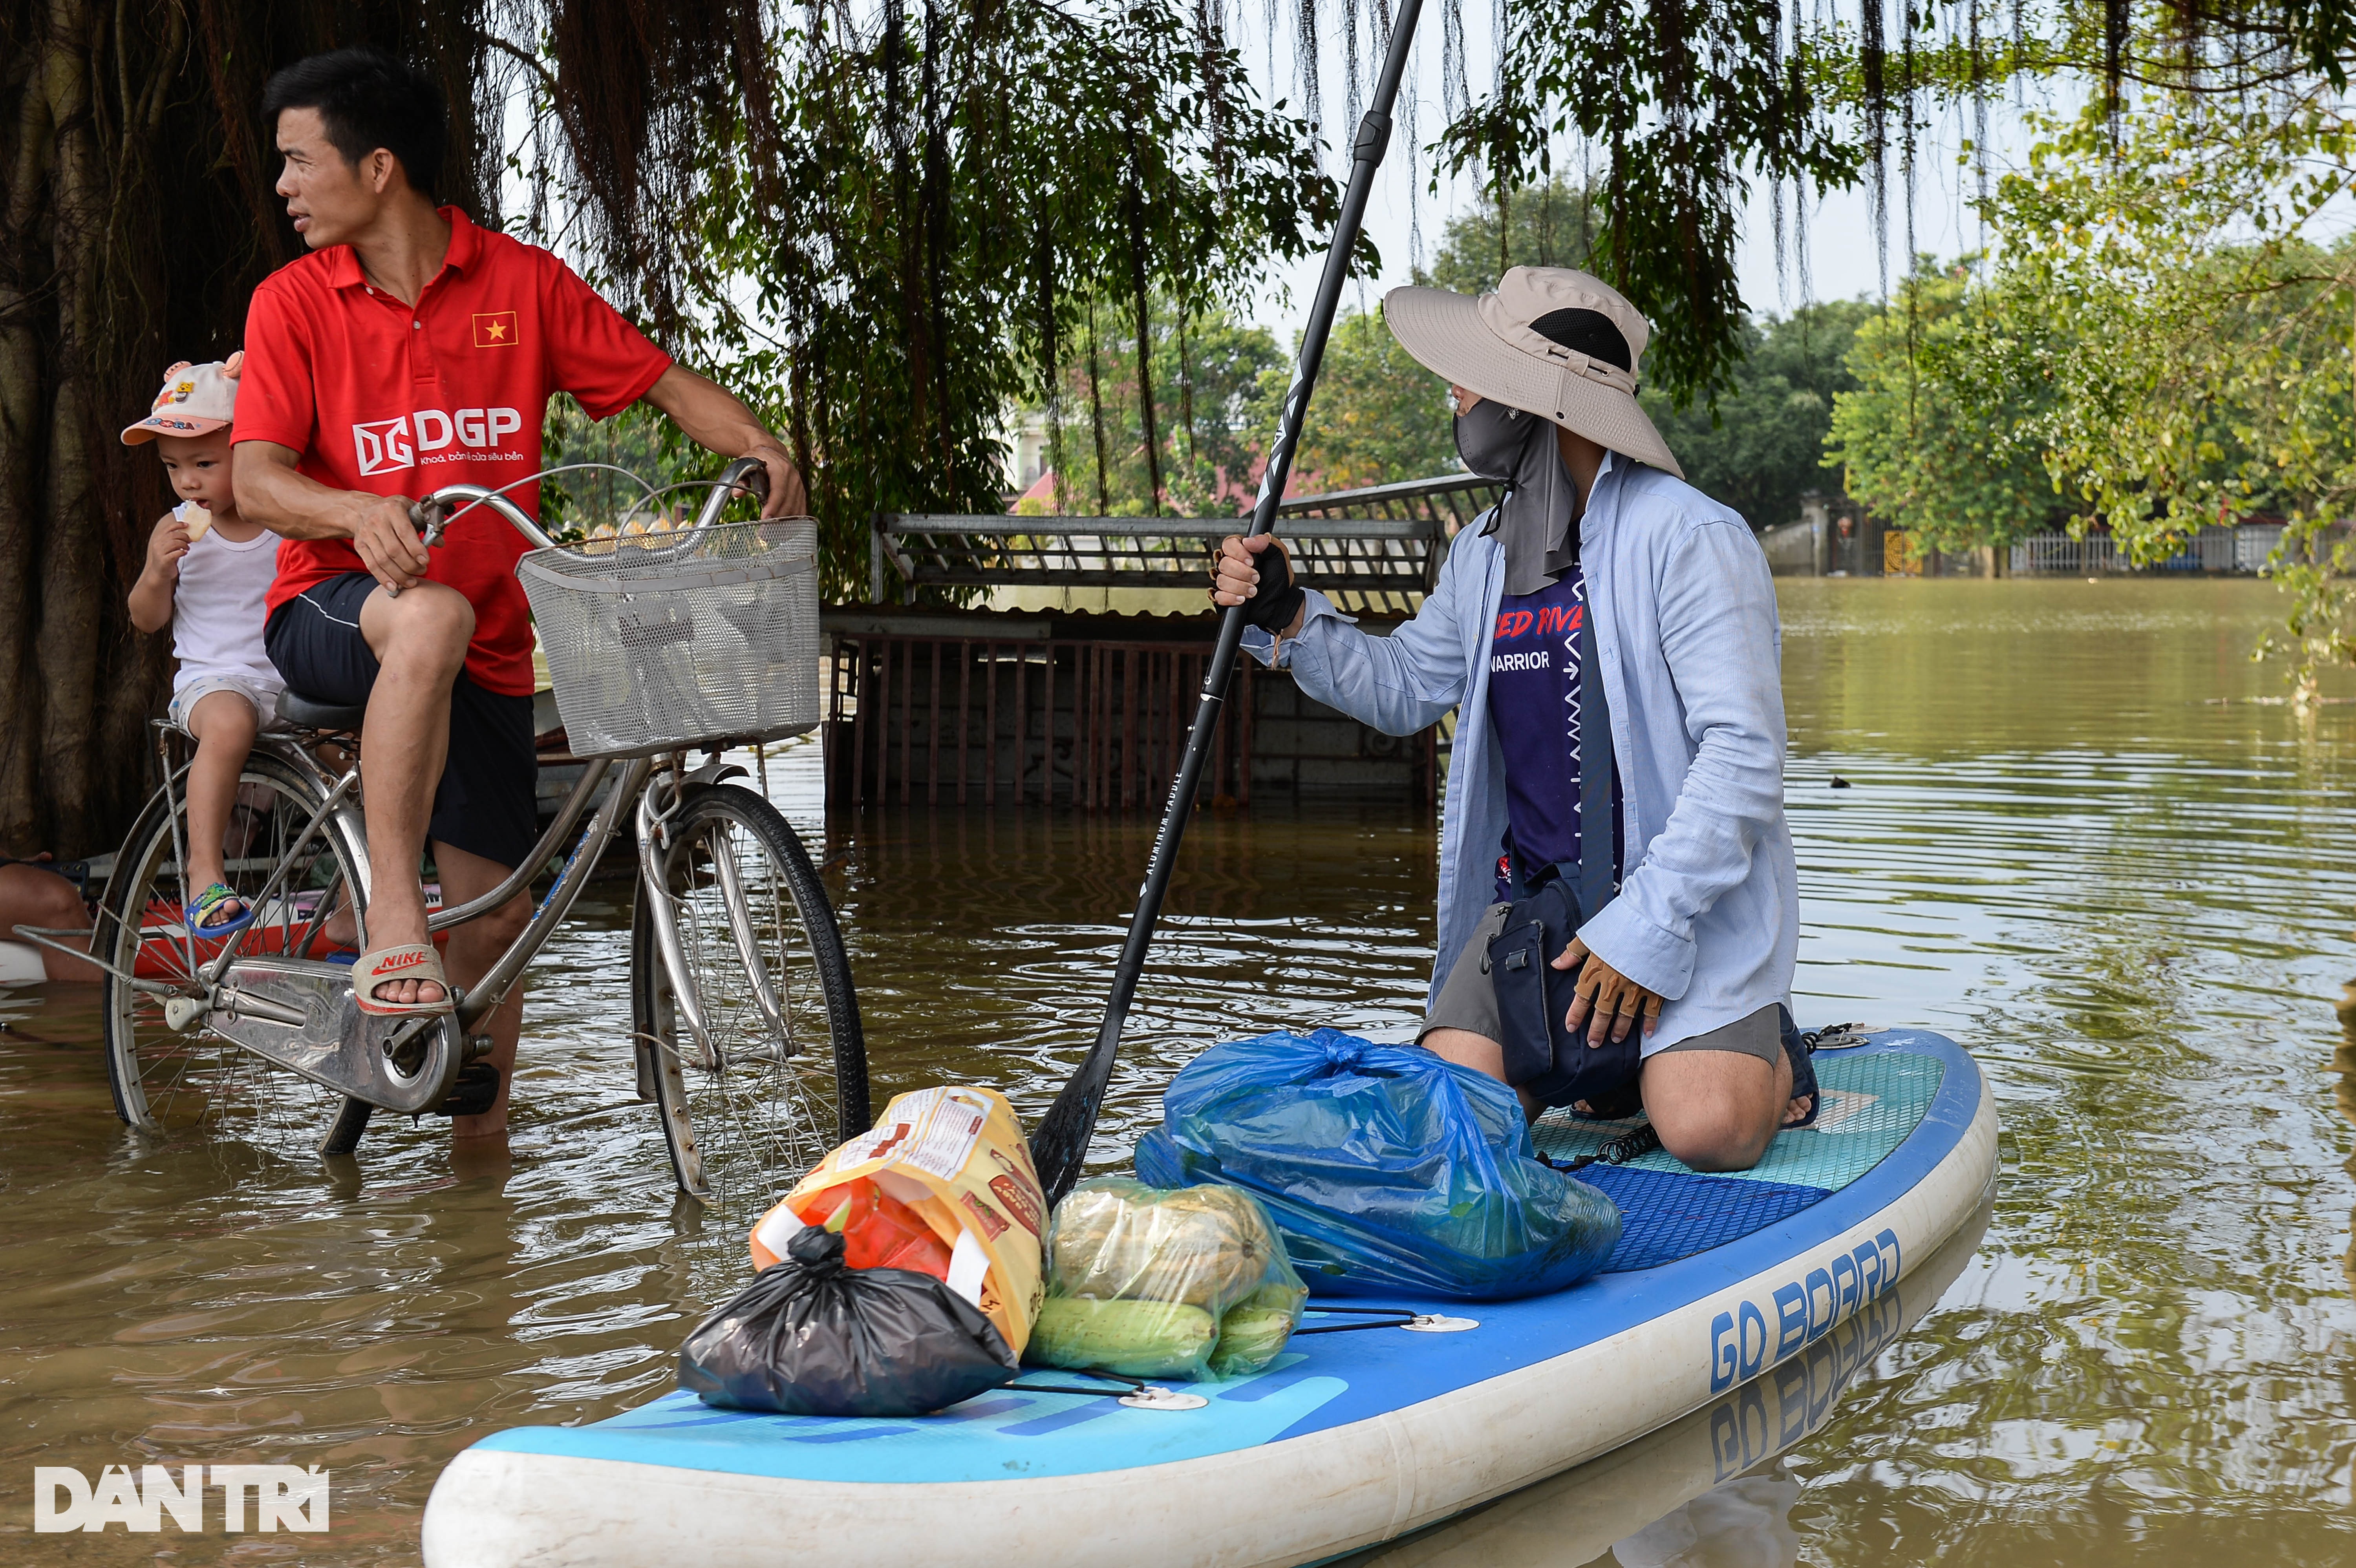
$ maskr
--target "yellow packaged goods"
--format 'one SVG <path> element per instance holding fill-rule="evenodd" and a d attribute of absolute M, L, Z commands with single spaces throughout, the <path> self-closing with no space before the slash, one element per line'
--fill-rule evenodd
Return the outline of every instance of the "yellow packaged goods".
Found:
<path fill-rule="evenodd" d="M 843 1198 L 858 1195 L 857 1211 L 875 1206 L 865 1186 L 916 1215 L 950 1251 L 946 1277 L 950 1287 L 980 1308 L 1018 1356 L 1029 1340 L 1044 1292 L 1042 1238 L 1046 1207 L 1019 1121 L 1003 1095 L 983 1087 L 941 1086 L 897 1095 L 873 1129 L 835 1149 L 755 1226 L 750 1245 L 756 1269 L 772 1267 L 809 1215 L 841 1211 Z M 853 1189 L 833 1200 L 822 1196 L 838 1188 Z"/>
<path fill-rule="evenodd" d="M 1209 1353 L 1220 1336 L 1219 1321 L 1201 1308 L 1170 1301 L 1104 1300 L 1050 1296 L 1043 1304 L 1025 1358 L 1035 1364 L 1067 1369 L 1098 1369 L 1133 1377 L 1202 1377 L 1207 1369 Z"/>
<path fill-rule="evenodd" d="M 1215 1184 L 1173 1190 L 1152 1189 L 1128 1178 L 1106 1177 L 1081 1183 L 1057 1207 L 1049 1236 L 1049 1293 L 1027 1359 L 1038 1364 L 1145 1376 L 1225 1377 L 1259 1371 L 1282 1349 L 1301 1314 L 1307 1294 L 1258 1200 L 1239 1189 Z"/>

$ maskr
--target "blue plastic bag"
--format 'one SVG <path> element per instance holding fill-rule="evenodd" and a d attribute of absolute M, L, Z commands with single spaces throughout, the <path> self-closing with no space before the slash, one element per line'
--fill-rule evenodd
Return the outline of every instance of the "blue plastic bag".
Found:
<path fill-rule="evenodd" d="M 1164 1094 L 1165 1123 L 1139 1142 L 1134 1165 L 1141 1180 L 1163 1188 L 1224 1181 L 1248 1189 L 1263 1201 L 1300 1275 L 1319 1294 L 1399 1291 L 1475 1299 L 1507 1298 L 1558 1290 L 1594 1272 L 1609 1256 L 1622 1231 L 1618 1210 L 1604 1194 L 1537 1160 L 1518 1099 L 1505 1084 L 1414 1047 L 1379 1045 L 1327 1029 L 1304 1037 L 1279 1032 L 1209 1049 L 1179 1072 Z"/>

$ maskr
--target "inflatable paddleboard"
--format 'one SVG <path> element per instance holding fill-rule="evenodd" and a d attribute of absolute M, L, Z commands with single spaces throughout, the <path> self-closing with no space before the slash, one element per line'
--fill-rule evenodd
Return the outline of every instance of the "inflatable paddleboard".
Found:
<path fill-rule="evenodd" d="M 1807 1350 L 1671 1424 L 1587 1464 L 1404 1539 L 1336 1560 L 1329 1568 L 1556 1568 L 1615 1556 L 1622 1563 L 1660 1562 L 1664 1553 L 1642 1550 L 1648 1539 L 1687 1550 L 1708 1528 L 1709 1518 L 1677 1518 L 1693 1500 L 1730 1484 L 1747 1501 L 1783 1485 L 1794 1499 L 1799 1488 L 1755 1473 L 1828 1424 L 1848 1386 L 1938 1302 L 1976 1254 L 1989 1211 L 1986 1204 L 1924 1264 L 1908 1269 L 1898 1286 L 1811 1345 Z M 1728 1559 L 1698 1554 L 1676 1561 L 1715 1562 Z"/>
<path fill-rule="evenodd" d="M 786 1562 L 806 1568 L 922 1563 L 938 1568 L 1119 1563 L 1131 1568 L 1209 1564 L 1297 1568 L 1396 1540 L 1621 1448 L 1759 1381 L 1770 1389 L 1902 1301 L 1906 1281 L 1977 1214 L 1996 1168 L 1996 1118 L 1989 1089 L 1971 1057 L 1943 1036 L 1894 1029 L 1815 1059 L 1826 1104 L 1816 1128 L 1781 1134 L 1759 1166 L 1740 1175 L 1697 1175 L 1661 1153 L 1580 1172 L 1622 1205 L 1624 1234 L 1604 1273 L 1556 1295 L 1497 1304 L 1399 1298 L 1398 1306 L 1454 1321 L 1453 1332 L 1396 1328 L 1301 1336 L 1262 1373 L 1178 1389 L 1205 1397 L 1198 1409 L 1133 1408 L 1109 1397 L 1001 1389 L 922 1419 L 794 1418 L 713 1409 L 678 1392 L 594 1425 L 518 1428 L 487 1437 L 454 1459 L 432 1493 L 422 1536 L 428 1568 L 633 1568 L 674 1560 L 712 1568 Z M 1598 1149 L 1622 1129 L 1548 1119 L 1537 1129 L 1540 1147 L 1556 1157 Z M 1075 1374 L 1032 1371 L 1020 1381 L 1071 1384 Z"/>

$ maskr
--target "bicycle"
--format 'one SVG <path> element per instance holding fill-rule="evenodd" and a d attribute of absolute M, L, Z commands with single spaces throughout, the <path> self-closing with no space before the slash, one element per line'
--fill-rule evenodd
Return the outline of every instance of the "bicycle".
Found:
<path fill-rule="evenodd" d="M 716 479 L 691 526 L 566 549 L 499 493 L 471 485 L 445 485 L 415 510 L 430 546 L 465 512 L 488 507 L 536 547 L 519 561 L 573 749 L 587 764 L 524 864 L 481 899 L 429 914 L 429 933 L 446 931 L 522 895 L 568 839 L 573 843 L 524 930 L 447 1016 L 402 1019 L 360 1013 L 337 952 L 364 950 L 370 866 L 360 809 L 359 709 L 323 704 L 289 690 L 278 704 L 288 731 L 263 733 L 246 763 L 225 849 L 230 883 L 257 917 L 239 933 L 208 940 L 186 925 L 184 731 L 156 724 L 164 782 L 119 850 L 89 948 L 101 966 L 104 1035 L 115 1109 L 124 1124 L 151 1134 L 196 1127 L 267 1147 L 305 1143 L 324 1157 L 350 1153 L 378 1111 L 414 1115 L 488 1108 L 498 1084 L 476 1026 L 501 1002 L 569 913 L 626 814 L 633 816 L 637 870 L 629 951 L 638 1097 L 655 1102 L 679 1189 L 707 1204 L 766 1204 L 835 1146 L 870 1125 L 862 1021 L 839 930 L 813 862 L 790 826 L 763 795 L 726 781 L 747 771 L 722 757 L 730 746 L 804 733 L 819 722 L 816 534 L 809 519 L 722 524 L 721 510 L 761 469 L 740 460 Z"/>

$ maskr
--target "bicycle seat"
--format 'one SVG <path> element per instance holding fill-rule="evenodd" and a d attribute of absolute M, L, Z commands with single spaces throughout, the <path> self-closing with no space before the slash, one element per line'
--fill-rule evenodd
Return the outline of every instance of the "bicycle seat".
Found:
<path fill-rule="evenodd" d="M 314 699 L 289 688 L 281 691 L 275 705 L 278 718 L 294 728 L 327 731 L 358 731 L 362 726 L 366 709 L 364 704 L 353 705 L 335 704 Z"/>

